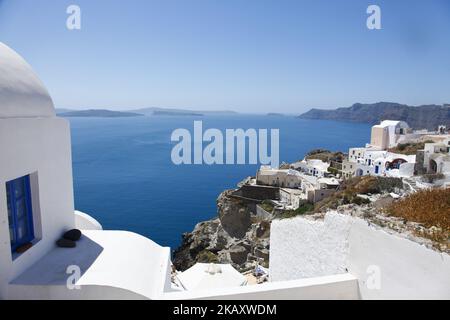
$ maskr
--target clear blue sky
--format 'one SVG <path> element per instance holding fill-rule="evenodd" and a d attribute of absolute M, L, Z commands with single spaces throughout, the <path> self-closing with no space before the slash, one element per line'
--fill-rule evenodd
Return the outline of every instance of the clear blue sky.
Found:
<path fill-rule="evenodd" d="M 311 107 L 328 107 L 348 106 L 355 102 L 391 101 L 415 105 L 431 103 L 450 103 L 450 0 L 345 1 L 259 0 L 128 0 L 0 0 L 0 39 L 20 53 L 35 69 L 48 88 L 58 107 L 127 109 L 151 106 L 203 109 L 228 109 L 250 112 L 284 112 L 299 113 Z M 79 32 L 66 30 L 66 7 L 71 4 L 80 5 L 82 12 L 82 28 Z M 382 11 L 382 30 L 367 30 L 366 25 L 368 4 L 378 4 Z"/>

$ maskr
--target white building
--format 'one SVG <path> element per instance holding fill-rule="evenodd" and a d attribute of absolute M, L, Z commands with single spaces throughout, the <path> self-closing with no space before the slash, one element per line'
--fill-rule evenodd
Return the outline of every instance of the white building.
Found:
<path fill-rule="evenodd" d="M 286 209 L 290 209 L 294 210 L 298 208 L 299 208 L 301 201 L 306 199 L 303 190 L 298 189 L 280 188 L 280 203 L 285 206 L 283 207 Z"/>
<path fill-rule="evenodd" d="M 343 161 L 342 168 L 342 173 L 343 177 L 348 178 L 355 176 L 373 175 L 382 176 L 409 177 L 414 175 L 416 159 L 416 155 L 407 155 L 390 152 L 387 149 L 397 146 L 400 143 L 410 142 L 430 132 L 415 133 L 409 128 L 408 124 L 402 121 L 385 120 L 378 125 L 372 126 L 371 138 L 371 142 L 364 147 L 357 147 L 349 149 L 348 159 Z"/>
<path fill-rule="evenodd" d="M 329 196 L 336 191 L 340 183 L 336 178 L 325 178 L 318 170 L 316 175 L 310 174 L 309 168 L 307 174 L 293 169 L 274 169 L 267 166 L 261 166 L 260 170 L 257 173 L 257 184 L 280 187 L 280 205 L 283 205 L 287 208 L 291 208 L 295 209 L 299 207 L 301 201 L 304 200 L 314 203 L 319 201 Z M 310 162 L 317 164 L 316 168 L 321 168 L 321 170 L 326 170 L 324 164 L 329 165 L 319 160 Z M 306 161 L 296 163 L 295 167 L 300 169 L 299 165 L 303 165 L 307 163 Z"/>
<path fill-rule="evenodd" d="M 327 175 L 330 164 L 321 160 L 317 159 L 309 159 L 307 160 L 303 160 L 292 164 L 291 167 L 296 170 L 298 170 L 307 174 L 318 177 L 323 177 Z"/>
<path fill-rule="evenodd" d="M 375 147 L 381 150 L 385 150 L 389 148 L 395 147 L 398 143 L 404 140 L 404 136 L 412 132 L 407 123 L 403 121 L 384 120 L 378 125 L 373 126 L 371 132 L 371 140 L 370 144 Z"/>
<path fill-rule="evenodd" d="M 433 154 L 430 158 L 430 165 L 429 172 L 431 173 L 446 174 L 446 175 L 450 174 L 450 154 Z"/>
<path fill-rule="evenodd" d="M 428 140 L 432 140 L 436 142 L 442 141 L 448 133 L 446 125 L 439 125 L 436 131 L 430 131 L 426 129 L 416 130 L 412 130 L 406 122 L 402 121 L 384 120 L 378 125 L 373 126 L 371 132 L 371 141 L 369 145 L 380 150 L 385 150 L 396 146 L 402 143 L 416 143 Z"/>
<path fill-rule="evenodd" d="M 338 188 L 341 182 L 335 178 L 320 178 L 304 174 L 301 174 L 302 182 L 301 189 L 304 195 L 303 198 L 304 199 L 311 203 L 316 203 L 333 194 Z"/>
<path fill-rule="evenodd" d="M 440 142 L 434 143 L 426 143 L 424 147 L 424 156 L 423 165 L 426 172 L 431 173 L 435 173 L 450 174 L 450 137 L 449 137 Z"/>
<path fill-rule="evenodd" d="M 256 175 L 256 180 L 257 184 L 271 186 L 286 188 L 297 188 L 301 186 L 301 178 L 299 172 L 295 170 L 289 169 L 276 169 L 269 166 L 261 166 Z"/>
<path fill-rule="evenodd" d="M 414 168 L 416 160 L 416 155 L 407 155 L 377 150 L 369 147 L 367 148 L 351 148 L 349 151 L 349 160 L 343 161 L 342 168 L 342 173 L 345 178 L 349 178 L 355 176 L 375 175 L 376 176 L 387 176 L 391 175 L 409 177 L 414 175 Z"/>

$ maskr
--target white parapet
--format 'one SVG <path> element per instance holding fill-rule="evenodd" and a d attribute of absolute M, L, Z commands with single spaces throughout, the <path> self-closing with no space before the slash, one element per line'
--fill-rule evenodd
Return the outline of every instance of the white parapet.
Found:
<path fill-rule="evenodd" d="M 95 219 L 89 215 L 85 213 L 78 211 L 74 211 L 75 217 L 75 226 L 77 229 L 84 230 L 103 230 L 103 229 L 100 223 Z"/>
<path fill-rule="evenodd" d="M 404 235 L 391 230 L 378 227 L 363 219 L 331 212 L 325 216 L 324 220 L 312 220 L 301 217 L 272 221 L 270 245 L 270 271 L 271 281 L 291 280 L 308 278 L 316 276 L 336 275 L 348 272 L 358 279 L 359 291 L 362 299 L 450 299 L 450 256 L 446 253 L 435 251 L 417 242 L 410 240 Z"/>
<path fill-rule="evenodd" d="M 183 299 L 191 299 L 248 300 L 311 300 L 315 299 L 324 300 L 354 300 L 359 299 L 358 285 L 357 278 L 349 274 L 336 275 L 296 280 L 275 282 L 270 282 L 258 285 L 252 285 L 229 288 L 222 288 L 205 290 L 187 291 L 168 293 L 163 294 L 160 298 L 172 300 Z"/>

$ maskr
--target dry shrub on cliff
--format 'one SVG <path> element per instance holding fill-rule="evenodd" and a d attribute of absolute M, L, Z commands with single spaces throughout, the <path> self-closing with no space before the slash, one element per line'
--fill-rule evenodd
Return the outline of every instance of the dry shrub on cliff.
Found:
<path fill-rule="evenodd" d="M 403 218 L 409 221 L 417 222 L 422 224 L 427 228 L 434 226 L 442 229 L 444 238 L 449 235 L 450 229 L 450 188 L 444 189 L 433 189 L 420 191 L 393 203 L 387 208 L 387 211 L 394 216 Z"/>
<path fill-rule="evenodd" d="M 328 150 L 322 149 L 315 149 L 306 154 L 305 159 L 310 160 L 314 159 L 323 161 L 324 162 L 331 162 L 329 161 L 338 162 L 342 162 L 344 158 L 344 154 L 341 152 L 333 152 Z"/>
<path fill-rule="evenodd" d="M 284 219 L 291 218 L 295 217 L 299 215 L 302 215 L 315 212 L 314 211 L 314 205 L 308 202 L 304 202 L 300 204 L 300 206 L 296 210 L 292 210 L 284 211 L 279 217 L 280 219 Z"/>
<path fill-rule="evenodd" d="M 357 196 L 360 194 L 375 194 L 387 192 L 392 192 L 403 187 L 402 179 L 398 178 L 384 177 L 363 176 L 361 177 L 355 177 L 345 180 L 341 185 L 339 190 L 335 193 L 319 202 L 315 206 L 315 212 L 320 212 L 329 209 L 336 209 L 338 206 L 352 203 L 358 205 L 367 204 L 369 201 Z"/>
<path fill-rule="evenodd" d="M 219 261 L 218 257 L 215 254 L 208 250 L 202 250 L 197 256 L 197 262 L 202 263 L 218 263 Z"/>
<path fill-rule="evenodd" d="M 362 176 L 364 177 L 355 177 L 344 181 L 343 188 L 347 191 L 352 193 L 367 194 L 374 194 L 386 192 L 393 192 L 396 188 L 401 189 L 403 186 L 402 180 L 400 178 L 386 177 Z"/>
<path fill-rule="evenodd" d="M 423 150 L 424 148 L 425 143 L 433 143 L 433 141 L 431 140 L 427 140 L 423 142 L 413 143 L 401 143 L 399 144 L 395 147 L 389 149 L 388 151 L 391 152 L 400 154 L 411 155 L 415 155 L 419 150 Z"/>

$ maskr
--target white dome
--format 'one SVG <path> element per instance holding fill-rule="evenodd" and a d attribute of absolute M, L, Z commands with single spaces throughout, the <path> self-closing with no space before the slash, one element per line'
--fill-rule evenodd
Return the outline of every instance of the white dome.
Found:
<path fill-rule="evenodd" d="M 34 72 L 29 64 L 14 51 L 12 49 L 0 42 L 0 118 L 40 117 L 51 117 L 55 116 L 55 109 L 51 98 L 47 90 Z"/>

